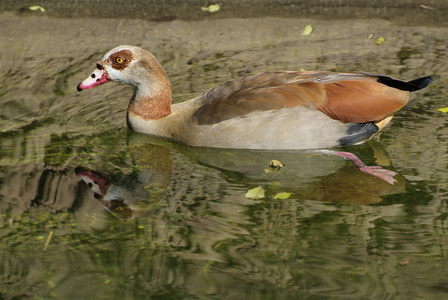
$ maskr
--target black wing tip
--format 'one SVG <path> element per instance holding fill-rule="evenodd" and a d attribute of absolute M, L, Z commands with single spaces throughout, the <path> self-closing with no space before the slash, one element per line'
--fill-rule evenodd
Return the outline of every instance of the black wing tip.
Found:
<path fill-rule="evenodd" d="M 433 75 L 429 76 L 428 76 L 420 78 L 406 82 L 409 84 L 415 87 L 416 89 L 414 90 L 419 90 L 424 88 L 428 86 L 435 80 Z"/>
<path fill-rule="evenodd" d="M 412 80 L 408 82 L 401 81 L 387 76 L 378 76 L 378 82 L 382 83 L 388 86 L 405 91 L 413 92 L 424 88 L 431 84 L 434 80 L 434 76 L 427 76 Z"/>

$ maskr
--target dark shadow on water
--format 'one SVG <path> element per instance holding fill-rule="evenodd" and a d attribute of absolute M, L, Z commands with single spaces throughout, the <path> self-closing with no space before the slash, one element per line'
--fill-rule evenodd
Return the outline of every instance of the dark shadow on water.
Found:
<path fill-rule="evenodd" d="M 288 193 L 293 200 L 311 200 L 350 204 L 372 204 L 381 202 L 383 195 L 405 192 L 405 181 L 399 174 L 395 175 L 396 183 L 392 185 L 359 171 L 357 167 L 341 158 L 316 151 L 267 151 L 201 148 L 190 147 L 161 138 L 144 135 L 129 131 L 128 145 L 135 167 L 132 173 L 124 175 L 109 169 L 110 176 L 102 173 L 100 168 L 93 170 L 81 167 L 76 168 L 76 174 L 82 178 L 92 190 L 96 198 L 111 212 L 119 218 L 127 219 L 144 215 L 149 216 L 151 207 L 160 200 L 171 181 L 174 166 L 171 159 L 171 152 L 175 151 L 182 154 L 188 160 L 220 171 L 224 179 L 230 184 L 237 184 L 242 188 L 248 189 L 260 186 L 267 192 L 262 201 L 272 201 L 278 193 Z M 378 144 L 372 143 L 370 150 L 380 162 L 388 162 L 387 152 Z M 285 167 L 275 169 L 269 166 L 272 160 L 280 161 Z M 241 193 L 242 199 L 245 193 Z"/>

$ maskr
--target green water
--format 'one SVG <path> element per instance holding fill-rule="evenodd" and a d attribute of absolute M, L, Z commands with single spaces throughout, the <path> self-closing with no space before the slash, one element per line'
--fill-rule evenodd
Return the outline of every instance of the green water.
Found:
<path fill-rule="evenodd" d="M 232 19 L 230 11 L 205 15 L 200 11 L 196 19 L 184 17 L 182 7 L 171 7 L 165 15 L 179 16 L 160 22 L 142 16 L 95 18 L 81 9 L 68 16 L 60 6 L 48 4 L 44 13 L 27 11 L 27 2 L 21 6 L 0 14 L 1 33 L 0 75 L 0 299 L 292 299 L 445 299 L 448 295 L 448 245 L 447 202 L 448 198 L 447 115 L 436 110 L 447 106 L 448 30 L 443 3 L 431 9 L 408 6 L 406 16 L 389 16 L 387 10 L 373 7 L 364 16 L 362 8 L 353 8 L 351 18 L 344 7 L 344 17 L 328 18 L 289 14 L 251 11 L 251 18 L 242 18 L 240 10 Z M 198 149 L 128 131 L 125 122 L 126 106 L 132 92 L 130 88 L 112 83 L 78 94 L 75 86 L 88 75 L 105 52 L 120 44 L 138 45 L 153 52 L 165 68 L 172 83 L 175 103 L 189 99 L 225 80 L 267 70 L 313 70 L 364 71 L 384 74 L 408 80 L 434 73 L 436 80 L 429 88 L 412 95 L 410 103 L 398 113 L 382 134 L 364 144 L 342 149 L 356 154 L 369 165 L 379 165 L 397 172 L 393 186 L 361 172 L 348 161 L 321 153 Z M 117 200 L 116 205 L 105 208 L 92 188 L 83 179 L 82 172 L 90 172 L 107 187 L 104 198 Z M 245 196 L 249 190 L 260 186 L 266 191 L 264 199 L 250 199 Z M 280 160 L 286 166 L 279 171 L 266 172 L 272 159 Z M 306 36 L 300 34 L 308 23 L 313 25 L 313 32 Z M 288 199 L 275 199 L 278 193 L 292 193 Z M 378 37 L 385 37 L 381 46 L 374 43 Z"/>

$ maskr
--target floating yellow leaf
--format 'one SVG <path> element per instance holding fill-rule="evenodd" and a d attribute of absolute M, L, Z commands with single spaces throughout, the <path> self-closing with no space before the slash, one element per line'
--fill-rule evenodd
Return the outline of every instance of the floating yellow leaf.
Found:
<path fill-rule="evenodd" d="M 431 10 L 437 10 L 435 8 L 425 5 L 421 4 L 420 7 L 421 8 Z"/>
<path fill-rule="evenodd" d="M 216 12 L 220 10 L 220 4 L 212 4 L 207 7 L 201 7 L 202 12 L 203 11 L 205 11 L 212 12 L 210 13 Z"/>
<path fill-rule="evenodd" d="M 375 44 L 380 45 L 385 41 L 385 38 L 384 37 L 380 37 L 374 40 L 374 42 Z"/>
<path fill-rule="evenodd" d="M 277 194 L 274 196 L 274 199 L 287 199 L 293 194 L 291 193 L 286 192 L 282 192 Z"/>
<path fill-rule="evenodd" d="M 443 113 L 448 113 L 448 107 L 446 107 L 437 109 L 439 111 Z"/>
<path fill-rule="evenodd" d="M 52 231 L 50 231 L 46 241 L 44 247 L 43 251 L 46 251 L 50 242 L 54 232 Z"/>
<path fill-rule="evenodd" d="M 246 198 L 255 199 L 261 199 L 265 197 L 265 192 L 263 188 L 264 187 L 259 186 L 255 188 L 249 190 L 245 195 Z"/>
<path fill-rule="evenodd" d="M 41 6 L 32 6 L 28 8 L 33 11 L 40 10 L 41 12 L 45 12 L 45 9 Z"/>
<path fill-rule="evenodd" d="M 273 169 L 278 170 L 284 167 L 284 166 L 280 161 L 273 159 L 275 160 L 271 160 L 269 164 L 270 168 Z"/>
<path fill-rule="evenodd" d="M 305 26 L 303 31 L 302 31 L 301 35 L 308 35 L 312 33 L 313 29 L 312 25 L 310 24 L 309 24 Z"/>

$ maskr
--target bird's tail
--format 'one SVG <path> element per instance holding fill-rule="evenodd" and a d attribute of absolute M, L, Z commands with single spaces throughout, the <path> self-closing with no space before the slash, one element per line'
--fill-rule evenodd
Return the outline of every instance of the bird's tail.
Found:
<path fill-rule="evenodd" d="M 406 82 L 391 78 L 387 76 L 378 76 L 378 81 L 388 86 L 402 90 L 411 92 L 416 91 L 422 89 L 426 87 L 434 81 L 434 80 L 433 76 L 428 76 L 416 79 Z"/>

